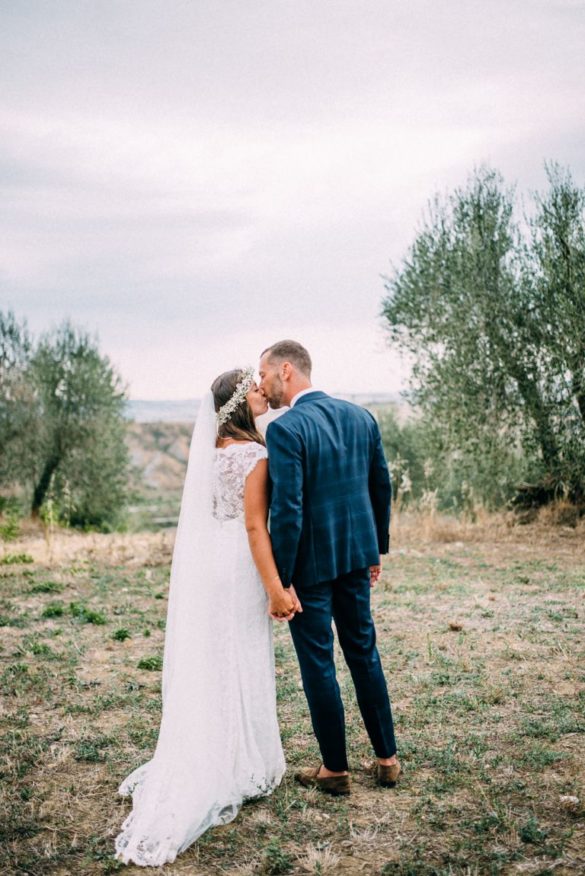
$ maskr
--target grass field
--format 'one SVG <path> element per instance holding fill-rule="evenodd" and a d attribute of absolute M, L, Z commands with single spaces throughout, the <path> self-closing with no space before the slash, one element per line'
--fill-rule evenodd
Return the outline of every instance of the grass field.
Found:
<path fill-rule="evenodd" d="M 378 789 L 361 767 L 371 755 L 346 670 L 341 662 L 339 674 L 346 704 L 354 793 L 344 801 L 297 787 L 291 777 L 296 766 L 317 764 L 318 756 L 286 626 L 276 626 L 278 705 L 289 774 L 273 797 L 246 805 L 234 823 L 210 832 L 163 874 L 396 874 L 402 876 L 441 874 L 576 874 L 585 872 L 585 624 L 585 527 L 508 526 L 503 517 L 470 526 L 402 518 L 395 528 L 392 553 L 373 597 L 379 644 L 393 702 L 404 777 L 395 790 Z M 150 757 L 157 737 L 160 705 L 160 670 L 172 536 L 169 532 L 129 536 L 57 536 L 49 556 L 41 539 L 32 536 L 9 547 L 13 557 L 34 561 L 0 563 L 1 685 L 1 733 L 0 874 L 93 874 L 143 871 L 119 866 L 112 857 L 113 839 L 130 805 L 116 794 L 117 785 L 129 770 Z"/>

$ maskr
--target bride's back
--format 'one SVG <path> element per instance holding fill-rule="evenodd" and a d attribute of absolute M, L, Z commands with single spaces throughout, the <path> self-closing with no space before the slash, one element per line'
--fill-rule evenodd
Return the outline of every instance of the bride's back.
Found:
<path fill-rule="evenodd" d="M 254 468 L 259 460 L 267 458 L 267 452 L 265 447 L 258 442 L 234 442 L 222 448 L 217 448 L 214 463 L 213 494 L 213 513 L 215 518 L 221 522 L 232 520 L 244 520 L 244 494 L 246 478 Z"/>

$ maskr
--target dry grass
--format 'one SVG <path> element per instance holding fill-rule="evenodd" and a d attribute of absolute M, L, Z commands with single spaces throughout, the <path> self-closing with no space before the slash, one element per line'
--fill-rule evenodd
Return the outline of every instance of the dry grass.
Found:
<path fill-rule="evenodd" d="M 551 527 L 549 511 L 529 526 L 513 526 L 510 516 L 486 516 L 472 523 L 437 517 L 422 519 L 404 512 L 394 521 L 393 550 L 373 599 L 379 643 L 393 701 L 404 777 L 395 790 L 378 789 L 360 766 L 372 755 L 358 715 L 349 676 L 340 660 L 339 675 L 347 710 L 353 793 L 348 800 L 331 799 L 296 786 L 290 777 L 296 766 L 318 762 L 287 628 L 276 627 L 279 714 L 290 774 L 271 798 L 247 805 L 234 823 L 208 833 L 173 865 L 157 871 L 166 874 L 376 873 L 421 876 L 436 874 L 575 874 L 585 872 L 583 745 L 585 729 L 584 617 L 585 607 L 585 526 L 574 520 Z M 172 533 L 129 536 L 58 535 L 50 557 L 41 533 L 32 531 L 10 547 L 11 553 L 30 553 L 34 563 L 0 567 L 1 664 L 0 769 L 2 776 L 0 870 L 3 874 L 100 874 L 124 870 L 112 858 L 112 842 L 129 805 L 115 795 L 120 778 L 151 754 L 157 735 L 160 704 L 160 672 L 137 668 L 140 660 L 161 655 Z"/>

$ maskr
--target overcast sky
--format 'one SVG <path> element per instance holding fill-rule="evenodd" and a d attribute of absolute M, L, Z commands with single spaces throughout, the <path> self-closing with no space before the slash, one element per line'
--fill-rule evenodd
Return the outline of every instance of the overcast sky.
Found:
<path fill-rule="evenodd" d="M 404 257 L 429 197 L 463 183 L 476 164 L 489 162 L 524 191 L 544 186 L 543 160 L 553 159 L 571 167 L 576 182 L 585 184 L 585 2 L 581 0 L 164 0 L 15 0 L 0 4 L 0 308 L 12 307 L 38 333 L 67 318 L 93 332 L 127 381 L 133 398 L 186 398 L 200 395 L 218 373 L 239 364 L 256 364 L 260 349 L 285 336 L 303 341 L 313 354 L 315 383 L 330 391 L 396 391 L 406 369 L 387 347 L 378 314 L 384 291 L 381 277 Z"/>

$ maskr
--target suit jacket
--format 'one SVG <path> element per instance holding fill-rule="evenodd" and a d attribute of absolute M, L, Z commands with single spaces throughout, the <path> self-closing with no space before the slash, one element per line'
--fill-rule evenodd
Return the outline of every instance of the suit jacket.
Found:
<path fill-rule="evenodd" d="M 391 497 L 391 483 L 378 426 L 374 417 L 366 410 L 354 404 L 332 398 L 320 391 L 314 391 L 299 398 L 288 412 L 268 425 L 266 436 L 271 484 L 270 531 L 275 560 L 284 587 L 294 583 L 303 586 L 334 579 L 350 571 L 377 564 L 380 554 L 388 553 Z"/>

